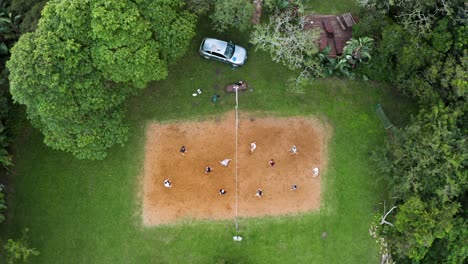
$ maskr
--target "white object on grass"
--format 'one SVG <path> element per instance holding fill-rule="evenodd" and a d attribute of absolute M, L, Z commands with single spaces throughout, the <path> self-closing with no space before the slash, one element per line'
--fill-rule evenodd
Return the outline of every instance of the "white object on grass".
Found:
<path fill-rule="evenodd" d="M 229 163 L 232 159 L 223 159 L 225 160 L 219 162 L 222 164 L 222 165 L 227 167 Z"/>
<path fill-rule="evenodd" d="M 233 240 L 238 242 L 242 241 L 243 238 L 240 236 L 235 236 L 234 235 Z"/>
<path fill-rule="evenodd" d="M 191 94 L 195 97 L 197 96 L 197 93 L 195 93 Z"/>
<path fill-rule="evenodd" d="M 201 94 L 202 93 L 201 89 L 197 89 L 198 94 Z"/>

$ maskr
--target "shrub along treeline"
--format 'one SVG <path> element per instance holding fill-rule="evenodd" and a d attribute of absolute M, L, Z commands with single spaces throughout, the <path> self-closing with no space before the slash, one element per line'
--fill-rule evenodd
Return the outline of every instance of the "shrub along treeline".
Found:
<path fill-rule="evenodd" d="M 7 208 L 5 194 L 8 172 L 9 168 L 13 165 L 12 161 L 12 157 L 9 151 L 9 144 L 11 141 L 11 132 L 9 128 L 13 123 L 17 122 L 18 116 L 14 116 L 14 113 L 18 114 L 18 111 L 12 111 L 13 106 L 9 89 L 9 83 L 8 78 L 9 72 L 6 68 L 6 63 L 10 57 L 10 51 L 22 33 L 34 30 L 40 17 L 40 12 L 47 0 L 0 0 L 0 224 L 5 221 Z M 13 235 L 19 239 L 8 239 L 4 237 L 0 237 L 0 262 L 2 259 L 8 263 L 13 263 L 19 261 L 26 261 L 32 255 L 37 255 L 40 253 L 35 249 L 29 247 L 27 233 L 29 228 L 25 228 L 21 237 L 19 233 Z"/>
<path fill-rule="evenodd" d="M 10 140 L 6 124 L 10 122 L 9 114 L 11 106 L 11 97 L 9 93 L 8 71 L 5 67 L 6 62 L 10 56 L 10 49 L 20 36 L 20 28 L 19 28 L 21 17 L 17 12 L 11 12 L 10 1 L 0 1 L 0 176 L 0 224 L 5 220 L 4 212 L 6 208 L 6 204 L 3 192 L 4 191 L 5 176 L 8 169 L 12 164 L 11 155 L 9 154 L 8 147 L 11 140 Z"/>
<path fill-rule="evenodd" d="M 467 176 L 468 154 L 466 141 L 468 125 L 467 111 L 468 69 L 468 23 L 467 4 L 462 0 L 443 1 L 437 0 L 420 1 L 416 0 L 372 0 L 367 2 L 360 21 L 355 30 L 358 36 L 370 36 L 376 41 L 371 63 L 360 68 L 360 73 L 373 79 L 390 82 L 397 86 L 401 92 L 413 97 L 419 102 L 420 112 L 407 127 L 399 129 L 392 140 L 388 141 L 385 150 L 375 156 L 383 175 L 389 182 L 389 199 L 397 208 L 385 219 L 393 225 L 379 223 L 378 234 L 384 238 L 393 261 L 400 263 L 464 263 L 468 255 L 467 200 Z"/>

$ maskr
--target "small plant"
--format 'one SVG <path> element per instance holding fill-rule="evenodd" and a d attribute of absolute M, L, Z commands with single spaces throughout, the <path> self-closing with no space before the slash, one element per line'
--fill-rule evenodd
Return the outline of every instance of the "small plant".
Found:
<path fill-rule="evenodd" d="M 7 263 L 11 264 L 16 263 L 19 261 L 27 262 L 28 258 L 32 255 L 36 256 L 40 254 L 40 252 L 34 248 L 29 248 L 28 237 L 27 233 L 29 232 L 29 228 L 25 228 L 22 233 L 21 239 L 17 240 L 9 239 L 4 247 L 5 251 L 6 251 Z"/>
<path fill-rule="evenodd" d="M 307 70 L 305 70 L 301 72 L 301 73 L 298 77 L 289 79 L 288 82 L 287 92 L 292 95 L 301 95 L 305 94 L 305 87 L 307 87 L 310 83 L 312 79 L 311 72 Z"/>
<path fill-rule="evenodd" d="M 290 5 L 290 2 L 287 0 L 264 0 L 263 7 L 270 12 L 278 12 L 286 10 Z"/>
<path fill-rule="evenodd" d="M 288 86 L 286 90 L 288 94 L 295 95 L 301 95 L 305 94 L 305 92 L 304 88 L 309 82 L 309 80 L 305 78 L 297 77 L 299 78 L 290 78 L 288 81 Z"/>
<path fill-rule="evenodd" d="M 2 192 L 4 188 L 4 185 L 0 184 L 0 223 L 2 223 L 5 219 L 5 215 L 4 217 L 3 212 L 6 208 L 7 209 L 5 200 L 3 192 Z"/>
<path fill-rule="evenodd" d="M 8 143 L 9 140 L 5 132 L 5 126 L 0 121 L 0 165 L 4 167 L 3 168 L 7 170 L 9 167 L 13 165 L 12 160 L 12 156 L 8 153 L 7 148 L 9 144 Z M 0 190 L 1 192 L 1 187 Z"/>

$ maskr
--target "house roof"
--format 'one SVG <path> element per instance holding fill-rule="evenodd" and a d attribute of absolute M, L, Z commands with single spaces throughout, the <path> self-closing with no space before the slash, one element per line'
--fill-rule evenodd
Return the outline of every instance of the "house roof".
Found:
<path fill-rule="evenodd" d="M 346 13 L 339 16 L 332 15 L 328 15 L 312 14 L 306 17 L 304 29 L 307 30 L 318 28 L 320 31 L 320 36 L 318 42 L 319 47 L 321 51 L 330 45 L 329 57 L 334 57 L 342 55 L 344 46 L 345 46 L 347 41 L 351 39 L 352 35 L 352 26 L 355 22 L 355 18 L 352 17 L 350 13 Z"/>

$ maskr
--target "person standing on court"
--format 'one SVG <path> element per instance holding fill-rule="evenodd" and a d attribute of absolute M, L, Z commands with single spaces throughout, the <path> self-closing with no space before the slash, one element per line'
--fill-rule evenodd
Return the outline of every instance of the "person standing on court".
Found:
<path fill-rule="evenodd" d="M 251 144 L 250 142 L 250 147 L 251 153 L 253 153 L 257 147 L 256 144 L 256 142 L 252 142 Z"/>
<path fill-rule="evenodd" d="M 205 168 L 205 174 L 210 173 L 212 170 L 213 172 L 213 167 L 208 166 L 208 167 Z"/>
<path fill-rule="evenodd" d="M 180 149 L 180 153 L 185 156 L 185 154 L 187 151 L 186 147 L 184 146 L 183 145 Z"/>
<path fill-rule="evenodd" d="M 275 166 L 275 162 L 272 158 L 269 162 L 269 164 L 271 167 Z"/>
<path fill-rule="evenodd" d="M 169 179 L 165 179 L 164 182 L 164 186 L 167 188 L 171 188 L 172 186 L 172 184 L 170 180 Z"/>

